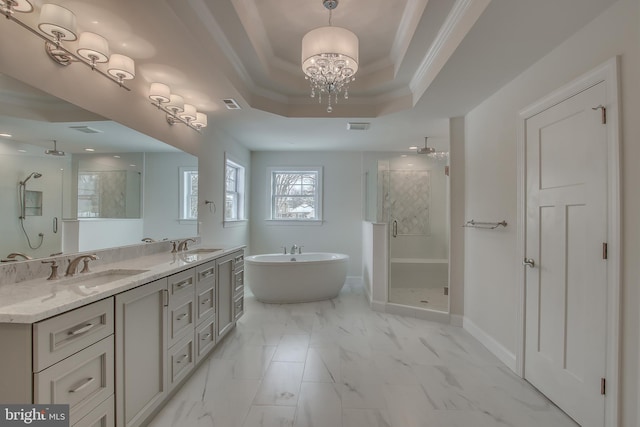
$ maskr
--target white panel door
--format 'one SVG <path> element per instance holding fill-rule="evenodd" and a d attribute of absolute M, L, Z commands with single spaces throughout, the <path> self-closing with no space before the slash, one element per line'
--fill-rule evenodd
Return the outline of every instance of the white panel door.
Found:
<path fill-rule="evenodd" d="M 601 379 L 605 375 L 607 286 L 606 262 L 603 258 L 603 242 L 607 242 L 607 158 L 606 125 L 602 124 L 602 111 L 592 109 L 605 101 L 605 83 L 600 83 L 528 119 L 526 123 L 526 256 L 536 264 L 526 267 L 525 378 L 553 401 L 583 427 L 604 426 L 604 397 L 601 393 Z"/>

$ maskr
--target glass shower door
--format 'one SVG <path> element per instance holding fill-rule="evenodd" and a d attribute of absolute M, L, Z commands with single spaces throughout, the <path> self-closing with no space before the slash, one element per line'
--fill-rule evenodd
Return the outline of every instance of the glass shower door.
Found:
<path fill-rule="evenodd" d="M 440 311 L 448 311 L 448 195 L 446 178 L 443 167 L 425 156 L 393 159 L 388 163 L 388 169 L 381 170 L 383 190 L 383 218 L 389 225 L 389 302 Z"/>

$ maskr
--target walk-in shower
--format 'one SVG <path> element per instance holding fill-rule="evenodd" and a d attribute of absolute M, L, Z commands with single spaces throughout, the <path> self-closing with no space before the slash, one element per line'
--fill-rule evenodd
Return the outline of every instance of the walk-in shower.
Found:
<path fill-rule="evenodd" d="M 389 233 L 388 296 L 389 303 L 447 312 L 449 305 L 448 293 L 449 255 L 449 190 L 447 160 L 447 156 L 415 155 L 394 156 L 378 162 L 378 219 L 388 224 Z"/>
<path fill-rule="evenodd" d="M 22 230 L 27 240 L 29 247 L 34 250 L 39 248 L 42 246 L 44 239 L 44 235 L 42 232 L 38 233 L 39 243 L 35 245 L 33 244 L 25 227 L 25 219 L 29 216 L 42 216 L 42 192 L 36 191 L 31 191 L 27 190 L 26 185 L 31 178 L 38 179 L 42 177 L 42 174 L 34 171 L 29 174 L 24 180 L 19 181 L 18 192 L 20 215 L 19 217 Z"/>

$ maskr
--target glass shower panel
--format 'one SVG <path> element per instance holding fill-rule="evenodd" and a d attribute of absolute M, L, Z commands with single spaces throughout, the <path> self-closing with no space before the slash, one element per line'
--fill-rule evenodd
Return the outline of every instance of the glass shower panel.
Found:
<path fill-rule="evenodd" d="M 448 184 L 443 163 L 427 156 L 417 156 L 393 158 L 379 169 L 382 201 L 382 219 L 389 224 L 389 263 L 389 302 L 440 311 L 448 311 Z"/>

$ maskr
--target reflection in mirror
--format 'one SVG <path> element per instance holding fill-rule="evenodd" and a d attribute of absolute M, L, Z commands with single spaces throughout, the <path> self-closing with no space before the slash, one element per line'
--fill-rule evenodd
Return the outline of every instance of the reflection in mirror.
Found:
<path fill-rule="evenodd" d="M 143 238 L 158 240 L 197 236 L 197 220 L 186 221 L 180 219 L 180 168 L 197 168 L 197 158 L 168 145 L 42 92 L 6 76 L 0 75 L 0 220 L 0 260 L 8 262 L 30 258 L 46 257 L 53 254 L 79 252 L 141 243 Z"/>

